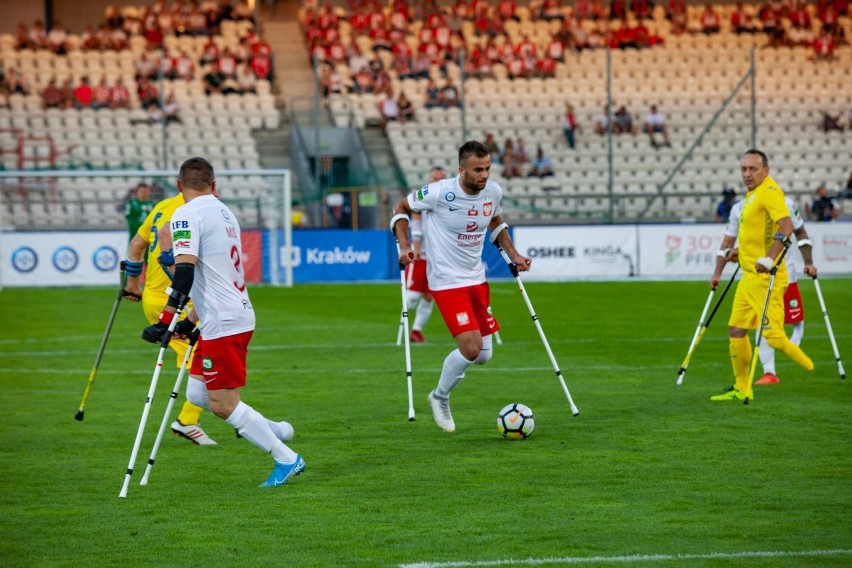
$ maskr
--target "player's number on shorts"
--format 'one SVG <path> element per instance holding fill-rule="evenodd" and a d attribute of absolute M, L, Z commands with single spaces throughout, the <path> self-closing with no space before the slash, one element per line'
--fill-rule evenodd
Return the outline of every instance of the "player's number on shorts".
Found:
<path fill-rule="evenodd" d="M 242 265 L 238 248 L 233 245 L 230 252 L 230 256 L 234 264 L 235 270 L 240 280 L 233 280 L 233 285 L 241 292 L 245 291 L 246 287 L 245 284 L 245 278 L 243 272 Z"/>

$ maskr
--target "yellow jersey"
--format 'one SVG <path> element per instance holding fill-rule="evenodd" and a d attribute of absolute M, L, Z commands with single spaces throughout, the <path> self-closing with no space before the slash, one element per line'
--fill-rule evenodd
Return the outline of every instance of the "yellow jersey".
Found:
<path fill-rule="evenodd" d="M 183 195 L 179 192 L 177 195 L 163 200 L 157 203 L 138 230 L 137 235 L 148 243 L 147 252 L 148 261 L 146 271 L 144 290 L 143 295 L 156 294 L 165 299 L 166 295 L 165 290 L 171 286 L 171 280 L 158 261 L 161 250 L 159 243 L 159 230 L 169 230 L 169 223 L 174 211 L 185 203 Z"/>
<path fill-rule="evenodd" d="M 779 229 L 778 221 L 785 217 L 790 217 L 790 213 L 787 207 L 784 194 L 780 186 L 768 175 L 756 188 L 748 192 L 743 202 L 738 234 L 739 264 L 745 274 L 757 275 L 755 267 L 758 258 L 766 256 Z M 779 266 L 776 275 L 786 279 L 786 263 L 782 262 Z"/>

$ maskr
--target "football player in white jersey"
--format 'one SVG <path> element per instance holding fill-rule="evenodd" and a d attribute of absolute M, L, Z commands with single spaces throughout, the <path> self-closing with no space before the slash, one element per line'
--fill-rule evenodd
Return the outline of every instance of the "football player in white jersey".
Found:
<path fill-rule="evenodd" d="M 191 296 L 195 309 L 175 327 L 175 336 L 186 336 L 200 319 L 200 338 L 197 343 L 187 386 L 187 399 L 200 407 L 208 409 L 234 427 L 241 436 L 274 458 L 274 469 L 262 486 L 280 485 L 305 470 L 304 460 L 283 443 L 293 438 L 293 428 L 288 422 L 272 422 L 240 400 L 239 389 L 246 384 L 246 358 L 248 346 L 255 327 L 255 316 L 247 291 L 243 268 L 239 223 L 231 210 L 219 199 L 212 165 L 202 158 L 191 158 L 182 164 L 177 183 L 186 203 L 174 212 L 171 223 L 175 264 L 172 291 L 158 323 L 145 329 L 143 339 L 159 343 L 180 304 Z"/>
<path fill-rule="evenodd" d="M 423 244 L 429 252 L 427 271 L 429 287 L 447 326 L 457 343 L 457 348 L 448 354 L 444 361 L 437 387 L 427 396 L 436 424 L 446 432 L 454 432 L 455 426 L 449 405 L 449 396 L 472 364 L 484 365 L 492 356 L 492 336 L 500 327 L 489 312 L 490 294 L 481 257 L 487 230 L 491 230 L 491 240 L 500 244 L 520 271 L 530 270 L 531 259 L 520 254 L 513 244 L 501 215 L 502 188 L 490 179 L 491 158 L 488 149 L 480 142 L 468 141 L 459 148 L 459 176 L 431 183 L 413 192 L 394 206 L 390 227 L 399 242 L 400 250 L 399 262 L 407 266 L 416 259 L 408 236 L 410 213 L 425 213 L 422 218 Z"/>
<path fill-rule="evenodd" d="M 411 341 L 417 343 L 426 342 L 422 332 L 431 315 L 434 305 L 433 299 L 428 286 L 426 251 L 422 244 L 422 213 L 411 213 L 411 238 L 415 259 L 413 263 L 406 266 L 405 272 L 406 276 L 406 286 L 408 290 L 408 296 L 407 300 L 408 306 L 416 306 L 415 316 L 410 337 Z M 446 178 L 446 172 L 443 167 L 436 166 L 431 169 L 428 183 L 432 183 Z"/>
<path fill-rule="evenodd" d="M 789 283 L 784 295 L 785 317 L 784 324 L 792 324 L 793 328 L 789 340 L 796 345 L 800 345 L 804 331 L 804 313 L 802 300 L 797 281 L 796 265 L 792 254 L 788 251 L 785 257 Z M 817 268 L 813 265 L 812 250 L 812 243 L 804 226 L 804 222 L 798 207 L 790 197 L 785 196 L 785 201 L 792 220 L 797 243 L 805 265 L 803 273 L 814 278 L 817 274 Z M 775 359 L 775 350 L 764 340 L 760 347 L 759 356 L 764 373 L 762 377 L 754 383 L 758 385 L 770 385 L 777 384 L 781 381 L 776 374 Z M 739 200 L 732 206 L 728 222 L 725 228 L 725 235 L 736 239 L 738 232 L 743 200 Z M 735 262 L 737 258 L 737 249 L 733 249 L 728 256 L 729 262 Z"/>

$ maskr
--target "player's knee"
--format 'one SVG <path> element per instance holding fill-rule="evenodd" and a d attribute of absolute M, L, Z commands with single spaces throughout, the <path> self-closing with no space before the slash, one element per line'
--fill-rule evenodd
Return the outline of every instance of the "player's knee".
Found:
<path fill-rule="evenodd" d="M 474 360 L 474 364 L 480 365 L 484 365 L 491 359 L 493 352 L 491 349 L 482 348 L 479 353 Z"/>
<path fill-rule="evenodd" d="M 785 335 L 781 334 L 770 334 L 765 337 L 766 343 L 771 347 L 776 350 L 780 350 L 787 344 L 789 340 Z"/>
<path fill-rule="evenodd" d="M 186 396 L 191 403 L 202 408 L 209 410 L 210 406 L 206 387 L 203 381 L 201 380 L 190 377 L 187 383 Z"/>

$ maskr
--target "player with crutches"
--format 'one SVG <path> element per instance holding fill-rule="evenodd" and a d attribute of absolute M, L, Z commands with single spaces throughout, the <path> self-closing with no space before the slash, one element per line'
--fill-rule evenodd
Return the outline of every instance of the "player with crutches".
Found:
<path fill-rule="evenodd" d="M 785 254 L 785 261 L 788 277 L 788 283 L 784 296 L 784 325 L 792 325 L 791 342 L 800 345 L 804 332 L 804 308 L 797 278 L 797 266 L 792 254 Z M 797 206 L 789 197 L 784 197 L 793 225 L 793 233 L 796 238 L 796 243 L 804 261 L 803 273 L 814 278 L 817 274 L 817 268 L 813 265 L 812 248 L 812 243 L 805 228 L 803 219 Z M 760 346 L 759 357 L 763 371 L 762 377 L 756 381 L 754 385 L 774 385 L 780 383 L 780 378 L 776 375 L 775 358 L 775 351 L 767 342 L 763 341 Z M 743 200 L 740 200 L 733 205 L 729 216 L 729 220 L 725 230 L 726 235 L 737 236 Z M 731 262 L 736 262 L 738 255 L 738 249 L 734 248 L 727 259 Z"/>
<path fill-rule="evenodd" d="M 813 370 L 813 362 L 801 349 L 786 337 L 783 325 L 784 317 L 783 296 L 787 286 L 788 277 L 781 253 L 789 246 L 793 225 L 782 191 L 778 185 L 769 175 L 768 157 L 760 150 L 752 149 L 744 153 L 741 159 L 741 174 L 747 193 L 743 203 L 737 236 L 725 235 L 710 283 L 711 288 L 718 287 L 722 271 L 727 261 L 727 254 L 720 254 L 738 242 L 738 262 L 743 275 L 737 286 L 729 322 L 729 346 L 735 384 L 720 394 L 711 397 L 712 401 L 738 401 L 753 400 L 754 396 L 751 384 L 752 348 L 747 331 L 760 328 L 759 337 L 775 349 L 779 350 L 805 369 Z"/>
<path fill-rule="evenodd" d="M 159 314 L 168 297 L 166 290 L 170 287 L 172 282 L 168 267 L 174 264 L 172 252 L 172 237 L 169 230 L 169 223 L 175 210 L 184 204 L 184 198 L 181 192 L 157 203 L 131 240 L 127 254 L 128 277 L 125 290 L 141 296 L 142 310 L 149 325 L 156 323 Z M 199 422 L 203 409 L 185 399 L 177 418 L 170 424 L 173 433 L 198 445 L 216 445 L 215 441 L 208 436 L 201 427 Z M 180 367 L 186 353 L 190 351 L 190 344 L 184 339 L 173 337 L 169 346 L 176 354 L 176 367 Z M 145 269 L 145 285 L 143 290 L 139 283 L 146 251 L 149 261 Z M 192 308 L 191 303 L 185 311 L 189 312 Z"/>
<path fill-rule="evenodd" d="M 507 231 L 497 229 L 504 226 L 501 206 L 503 188 L 489 179 L 491 163 L 489 150 L 478 141 L 468 141 L 459 148 L 459 176 L 429 184 L 413 192 L 394 206 L 390 227 L 399 243 L 399 262 L 403 265 L 412 264 L 414 256 L 409 236 L 410 213 L 423 213 L 423 233 L 429 249 L 430 259 L 427 268 L 429 287 L 445 322 L 458 346 L 445 357 L 437 385 L 427 398 L 437 425 L 446 432 L 455 432 L 455 424 L 449 405 L 450 394 L 463 378 L 467 369 L 473 364 L 484 365 L 492 356 L 492 336 L 500 327 L 488 310 L 490 303 L 490 290 L 486 280 L 482 254 L 487 230 L 498 233 L 499 242 L 519 271 L 528 271 L 532 261 L 516 250 Z"/>
<path fill-rule="evenodd" d="M 100 363 L 117 314 L 120 303 L 123 297 L 127 297 L 137 302 L 142 297 L 133 292 L 125 290 L 126 264 L 124 260 L 119 264 L 120 272 L 120 283 L 114 303 L 97 353 L 93 367 L 88 378 L 86 387 L 77 411 L 74 418 L 79 421 L 84 421 L 84 415 L 88 400 L 98 372 Z"/>

